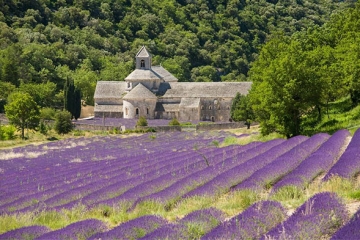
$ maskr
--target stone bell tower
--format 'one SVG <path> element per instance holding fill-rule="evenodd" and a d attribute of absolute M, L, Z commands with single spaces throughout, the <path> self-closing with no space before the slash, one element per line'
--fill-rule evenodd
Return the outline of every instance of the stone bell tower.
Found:
<path fill-rule="evenodd" d="M 145 46 L 142 46 L 142 47 L 139 51 L 136 56 L 136 69 L 140 69 L 149 70 L 151 69 L 151 56 L 147 50 Z"/>

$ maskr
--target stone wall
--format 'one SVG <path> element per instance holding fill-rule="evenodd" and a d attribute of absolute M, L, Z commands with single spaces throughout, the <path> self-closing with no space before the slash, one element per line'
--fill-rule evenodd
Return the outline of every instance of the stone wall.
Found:
<path fill-rule="evenodd" d="M 139 100 L 124 100 L 123 103 L 124 114 L 123 117 L 127 119 L 137 119 L 141 116 L 143 116 L 147 119 L 154 119 L 155 112 L 156 100 L 148 99 L 143 99 Z"/>
<path fill-rule="evenodd" d="M 197 125 L 196 127 L 196 131 L 207 131 L 218 130 L 231 129 L 242 128 L 246 127 L 245 123 L 243 122 L 230 122 L 228 123 L 218 123 L 202 125 Z M 256 123 L 254 123 L 250 125 L 253 126 L 258 124 Z"/>
<path fill-rule="evenodd" d="M 94 117 L 97 118 L 104 118 L 102 117 L 109 118 L 123 118 L 123 112 L 94 112 Z"/>
<path fill-rule="evenodd" d="M 200 108 L 200 119 L 198 120 L 204 121 L 221 122 L 228 121 L 230 117 L 230 111 L 232 100 L 233 99 L 227 98 L 203 98 L 201 99 Z"/>
<path fill-rule="evenodd" d="M 182 131 L 182 127 L 180 126 L 156 126 L 152 127 L 135 127 L 138 129 L 144 129 L 144 130 L 148 128 L 152 128 L 153 129 L 157 132 L 161 132 L 176 131 Z"/>
<path fill-rule="evenodd" d="M 124 131 L 125 129 L 121 127 L 109 126 L 98 125 L 84 124 L 75 124 L 74 127 L 74 129 L 79 130 L 96 131 L 94 130 L 107 131 L 108 131 L 116 129 L 120 131 Z"/>

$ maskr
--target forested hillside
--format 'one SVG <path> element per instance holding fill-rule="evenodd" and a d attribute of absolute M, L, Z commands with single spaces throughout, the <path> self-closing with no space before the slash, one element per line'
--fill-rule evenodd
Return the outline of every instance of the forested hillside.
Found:
<path fill-rule="evenodd" d="M 47 0 L 31 1 L 1 0 L 0 5 L 0 99 L 5 99 L 15 86 L 42 99 L 41 107 L 61 106 L 63 98 L 62 90 L 66 78 L 73 78 L 76 86 L 81 88 L 84 99 L 91 105 L 96 80 L 123 80 L 134 67 L 134 56 L 141 45 L 146 45 L 153 55 L 153 64 L 161 64 L 182 81 L 246 81 L 252 62 L 256 59 L 263 44 L 274 35 L 283 34 L 289 36 L 300 30 L 325 23 L 334 12 L 338 12 L 353 5 L 353 1 L 317 0 L 308 1 L 304 0 L 283 1 L 271 0 L 220 0 L 204 1 L 168 0 L 164 1 L 156 0 L 143 1 L 137 0 Z"/>
<path fill-rule="evenodd" d="M 318 131 L 324 131 L 333 132 L 340 128 L 358 128 L 360 117 L 360 14 L 360 1 L 354 7 L 343 11 L 339 14 L 333 15 L 327 23 L 320 27 L 316 27 L 296 33 L 290 36 L 281 35 L 274 37 L 264 45 L 258 58 L 254 63 L 249 73 L 250 78 L 253 82 L 252 89 L 249 97 L 257 119 L 260 123 L 263 134 L 278 132 L 289 137 L 301 134 L 312 134 Z"/>

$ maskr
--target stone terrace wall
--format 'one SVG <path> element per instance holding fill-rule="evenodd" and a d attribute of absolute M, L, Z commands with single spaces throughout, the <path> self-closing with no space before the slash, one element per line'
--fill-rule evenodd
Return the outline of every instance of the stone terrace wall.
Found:
<path fill-rule="evenodd" d="M 155 130 L 156 132 L 160 132 L 175 131 L 182 131 L 182 127 L 180 126 L 151 126 L 147 127 L 137 127 L 137 129 L 144 129 L 151 128 Z"/>
<path fill-rule="evenodd" d="M 108 131 L 116 129 L 120 131 L 124 130 L 126 130 L 121 128 L 123 127 L 107 126 L 100 125 L 82 124 L 74 124 L 74 129 L 79 130 L 87 130 L 91 131 L 96 130 L 104 131 Z"/>
<path fill-rule="evenodd" d="M 245 122 L 235 122 L 231 123 L 213 123 L 204 125 L 188 126 L 155 126 L 141 127 L 137 127 L 137 129 L 145 129 L 150 128 L 154 129 L 156 132 L 179 131 L 206 131 L 219 130 L 230 129 L 243 128 L 247 126 L 243 123 Z M 125 126 L 119 127 L 121 126 L 114 126 L 86 124 L 75 124 L 75 129 L 82 130 L 95 130 L 108 131 L 116 129 L 120 131 L 122 131 L 126 130 Z M 253 126 L 257 125 L 257 123 L 252 123 L 251 126 Z"/>
<path fill-rule="evenodd" d="M 243 122 L 230 122 L 228 123 L 217 123 L 202 125 L 197 125 L 196 127 L 196 131 L 207 131 L 216 130 L 231 129 L 242 128 L 246 127 L 245 123 Z M 257 125 L 257 123 L 252 123 L 251 126 Z"/>

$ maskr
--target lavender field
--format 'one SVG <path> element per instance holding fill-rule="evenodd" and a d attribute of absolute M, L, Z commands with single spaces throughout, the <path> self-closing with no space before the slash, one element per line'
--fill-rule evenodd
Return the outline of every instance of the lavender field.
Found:
<path fill-rule="evenodd" d="M 352 137 L 347 130 L 341 130 L 331 135 L 320 133 L 311 137 L 299 136 L 289 139 L 275 139 L 263 142 L 254 140 L 246 145 L 221 145 L 227 137 L 243 139 L 251 137 L 247 134 L 236 135 L 229 132 L 187 132 L 151 133 L 135 136 L 101 136 L 89 138 L 77 138 L 37 145 L 0 150 L 0 239 L 234 239 L 360 239 L 359 212 L 360 195 L 358 177 L 360 170 L 360 129 Z M 349 210 L 349 203 L 356 207 Z"/>

